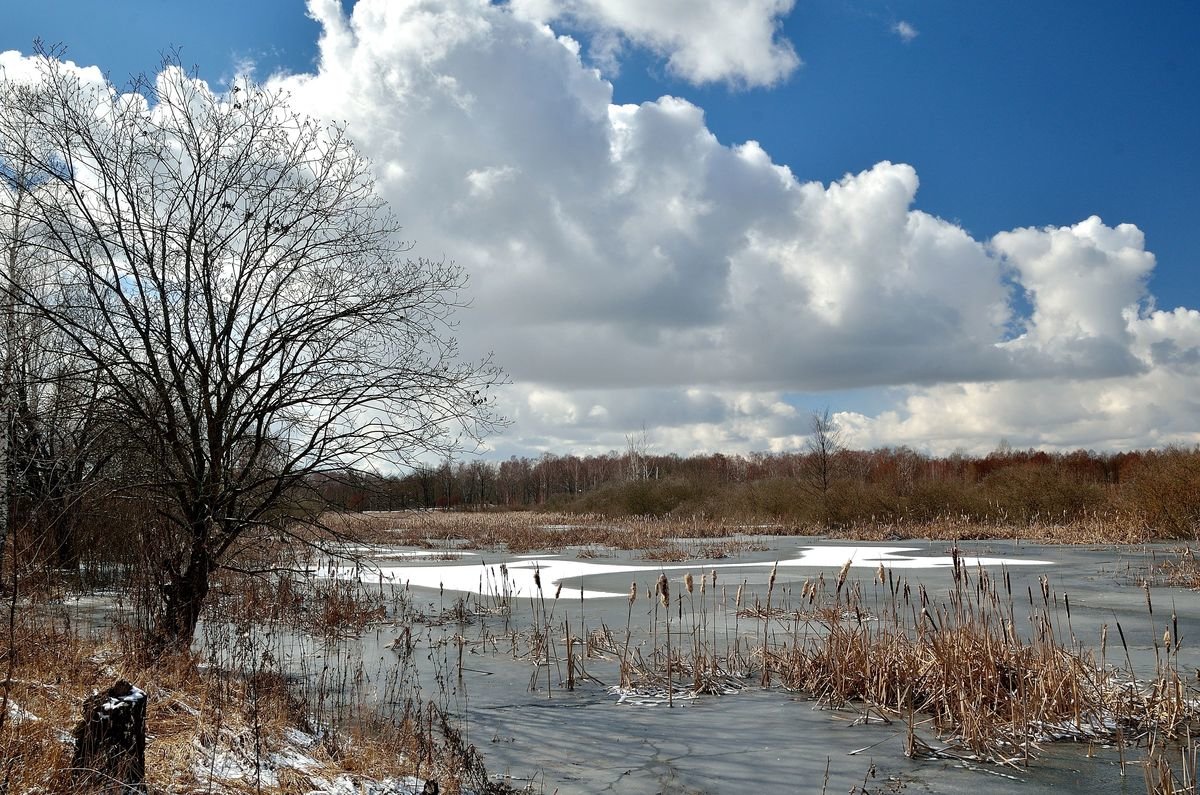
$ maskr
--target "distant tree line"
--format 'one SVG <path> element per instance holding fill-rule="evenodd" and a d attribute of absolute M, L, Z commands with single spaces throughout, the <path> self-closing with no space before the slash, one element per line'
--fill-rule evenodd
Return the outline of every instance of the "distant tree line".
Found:
<path fill-rule="evenodd" d="M 330 503 L 349 510 L 456 509 L 550 509 L 618 516 L 638 515 L 752 518 L 835 527 L 861 522 L 925 522 L 950 516 L 990 522 L 1073 522 L 1102 513 L 1140 523 L 1167 537 L 1192 537 L 1200 523 L 1200 450 L 1181 448 L 1105 453 L 1082 450 L 1066 453 L 1001 448 L 986 455 L 930 456 L 905 447 L 861 451 L 810 445 L 809 449 L 784 453 L 657 455 L 637 449 L 585 456 L 544 454 L 537 458 L 513 457 L 503 461 L 445 461 L 438 465 L 421 465 L 404 475 L 386 476 L 351 473 L 316 485 Z"/>

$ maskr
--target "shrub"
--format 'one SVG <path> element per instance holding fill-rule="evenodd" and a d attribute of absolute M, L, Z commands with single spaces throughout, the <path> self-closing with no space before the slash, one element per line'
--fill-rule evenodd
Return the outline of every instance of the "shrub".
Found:
<path fill-rule="evenodd" d="M 1133 467 L 1122 485 L 1117 506 L 1142 522 L 1158 536 L 1194 539 L 1200 537 L 1200 454 L 1196 451 L 1177 448 L 1169 448 L 1163 452 L 1147 456 Z"/>

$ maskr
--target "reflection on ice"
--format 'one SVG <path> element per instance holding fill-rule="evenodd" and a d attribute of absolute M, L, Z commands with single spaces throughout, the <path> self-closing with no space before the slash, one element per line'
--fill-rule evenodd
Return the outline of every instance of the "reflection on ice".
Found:
<path fill-rule="evenodd" d="M 544 596 L 551 597 L 562 583 L 561 597 L 580 599 L 626 597 L 629 591 L 623 584 L 620 590 L 602 590 L 593 583 L 589 589 L 584 579 L 621 574 L 653 576 L 662 571 L 693 571 L 715 569 L 769 570 L 776 561 L 714 563 L 703 561 L 668 565 L 644 563 L 604 563 L 587 560 L 564 559 L 554 554 L 520 556 L 506 561 L 503 567 L 488 562 L 419 566 L 378 564 L 374 567 L 336 567 L 320 571 L 319 576 L 387 583 L 492 595 L 504 592 L 513 597 L 537 596 L 533 573 L 540 572 Z M 839 569 L 849 561 L 852 567 L 907 569 L 927 569 L 953 566 L 951 556 L 906 555 L 920 550 L 912 547 L 846 546 L 802 547 L 797 557 L 777 561 L 779 568 L 798 567 L 821 569 Z M 961 556 L 962 564 L 969 567 L 993 566 L 1053 565 L 1050 561 L 1013 558 Z"/>

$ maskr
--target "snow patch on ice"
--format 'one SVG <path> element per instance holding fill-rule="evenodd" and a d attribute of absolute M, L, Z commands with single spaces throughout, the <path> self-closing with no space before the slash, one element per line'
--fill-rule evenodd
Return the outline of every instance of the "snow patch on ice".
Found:
<path fill-rule="evenodd" d="M 893 547 L 832 545 L 814 547 L 802 547 L 796 557 L 771 561 L 718 563 L 695 561 L 687 564 L 653 565 L 634 563 L 605 563 L 546 555 L 521 556 L 504 564 L 505 575 L 498 564 L 478 563 L 419 566 L 334 567 L 323 568 L 317 576 L 368 582 L 382 582 L 495 596 L 505 593 L 516 598 L 543 596 L 550 599 L 562 583 L 560 597 L 576 599 L 627 597 L 629 591 L 616 592 L 586 588 L 584 578 L 615 574 L 631 574 L 637 576 L 654 576 L 663 571 L 691 571 L 715 569 L 768 569 L 777 563 L 780 568 L 815 568 L 838 569 L 849 562 L 852 567 L 907 569 L 934 569 L 954 566 L 951 556 L 913 555 L 921 550 L 915 547 Z M 981 557 L 961 555 L 960 564 L 967 567 L 1053 565 L 1051 561 L 1005 557 Z M 542 585 L 539 593 L 534 574 L 539 575 Z"/>

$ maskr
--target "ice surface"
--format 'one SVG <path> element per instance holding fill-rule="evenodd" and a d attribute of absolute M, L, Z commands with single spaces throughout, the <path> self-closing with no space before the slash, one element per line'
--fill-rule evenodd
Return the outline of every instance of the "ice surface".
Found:
<path fill-rule="evenodd" d="M 556 554 L 521 556 L 506 563 L 504 573 L 497 564 L 480 563 L 410 566 L 391 565 L 381 560 L 376 567 L 353 566 L 321 567 L 319 576 L 448 590 L 485 595 L 507 595 L 517 598 L 540 596 L 533 574 L 540 573 L 541 595 L 552 599 L 562 582 L 560 598 L 583 599 L 627 597 L 628 589 L 616 591 L 584 586 L 584 579 L 617 574 L 647 575 L 661 572 L 718 569 L 764 570 L 776 566 L 790 568 L 839 569 L 849 561 L 852 567 L 903 569 L 935 569 L 953 566 L 953 559 L 947 555 L 917 555 L 918 547 L 825 545 L 801 547 L 797 556 L 783 559 L 713 563 L 708 561 L 668 564 L 627 562 L 619 563 L 564 558 Z M 1013 557 L 982 557 L 960 556 L 960 563 L 966 567 L 1052 565 L 1051 561 Z"/>

